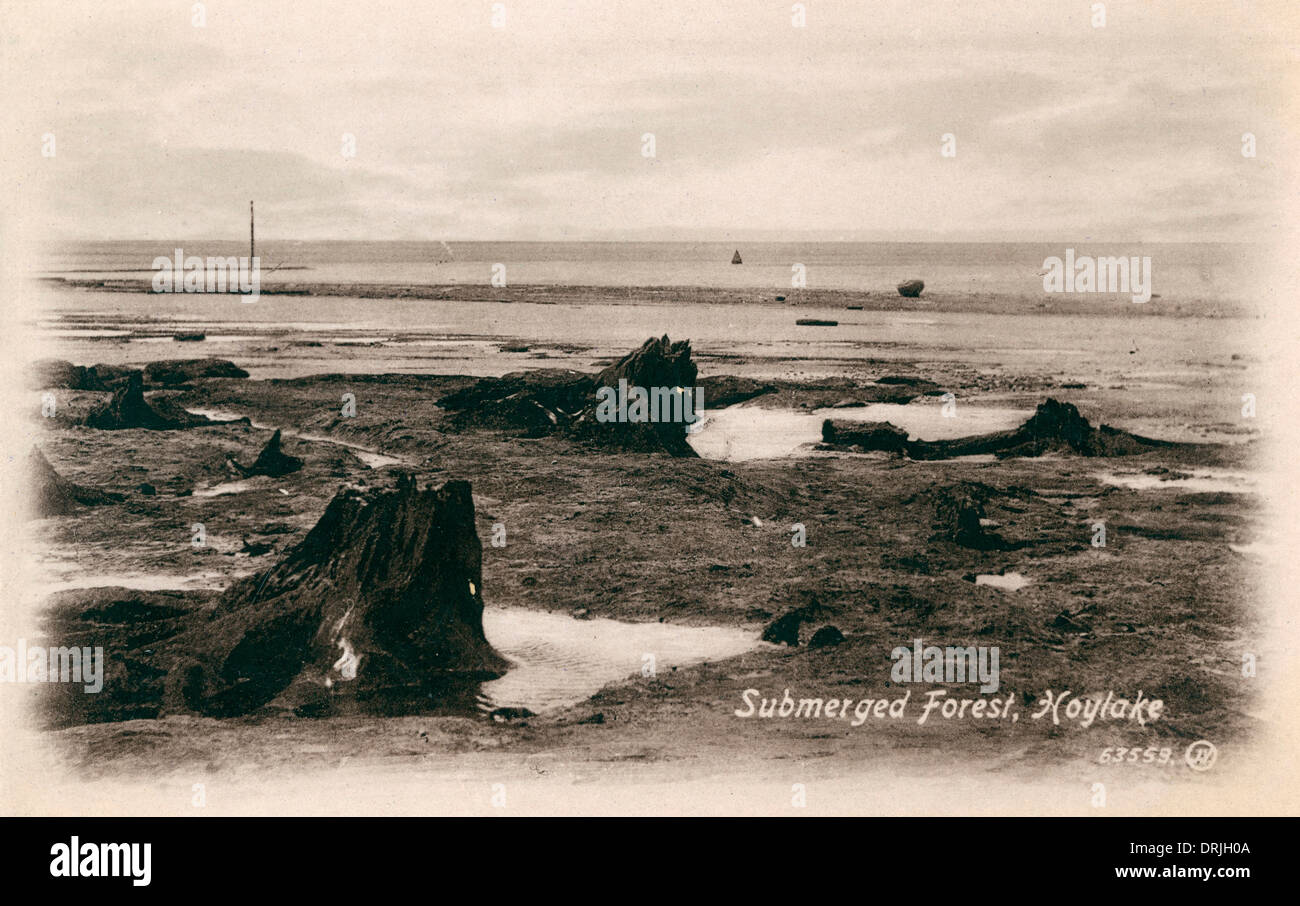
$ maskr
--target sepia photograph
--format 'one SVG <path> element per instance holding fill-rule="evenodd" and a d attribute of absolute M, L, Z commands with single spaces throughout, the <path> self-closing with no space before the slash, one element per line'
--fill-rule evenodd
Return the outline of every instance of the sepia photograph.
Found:
<path fill-rule="evenodd" d="M 1285 0 L 977 0 L 341 2 L 7 0 L 3 5 L 3 386 L 10 388 L 3 463 L 0 812 L 13 819 L 188 819 L 174 833 L 201 833 L 202 818 L 589 816 L 1236 818 L 1297 815 L 1295 419 L 1299 7 Z M 1168 841 L 1132 831 L 1088 868 L 1099 877 L 1246 878 L 1255 843 L 1190 827 Z M 118 877 L 106 886 L 150 886 L 150 840 L 93 836 L 66 821 L 26 870 L 52 879 Z"/>

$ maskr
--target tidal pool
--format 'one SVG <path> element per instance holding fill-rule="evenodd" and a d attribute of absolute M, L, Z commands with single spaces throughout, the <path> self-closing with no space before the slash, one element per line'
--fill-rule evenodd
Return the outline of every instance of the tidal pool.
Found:
<path fill-rule="evenodd" d="M 1166 473 L 1136 472 L 1113 472 L 1097 473 L 1091 477 L 1105 484 L 1136 490 L 1154 490 L 1165 489 L 1204 493 L 1224 492 L 1233 493 L 1258 493 L 1259 475 L 1239 471 L 1203 468 L 1188 468 Z"/>
<path fill-rule="evenodd" d="M 742 405 L 706 412 L 704 421 L 689 435 L 688 442 L 702 458 L 731 461 L 780 458 L 798 454 L 801 447 L 821 441 L 822 422 L 829 418 L 850 421 L 886 421 L 906 431 L 913 439 L 942 440 L 1016 428 L 1034 413 L 1030 410 L 957 404 L 952 417 L 944 416 L 942 403 L 937 400 L 932 403 L 899 404 L 879 403 L 853 408 L 827 408 L 805 412 L 767 409 Z"/>
<path fill-rule="evenodd" d="M 679 667 L 736 656 L 761 644 L 756 632 L 726 627 L 696 627 L 662 623 L 631 623 L 602 618 L 576 619 L 569 615 L 512 608 L 486 607 L 482 618 L 487 641 L 513 664 L 503 677 L 484 683 L 479 690 L 480 706 L 484 711 L 499 707 L 525 707 L 537 714 L 577 704 L 609 684 L 642 674 L 650 662 L 659 678 Z"/>

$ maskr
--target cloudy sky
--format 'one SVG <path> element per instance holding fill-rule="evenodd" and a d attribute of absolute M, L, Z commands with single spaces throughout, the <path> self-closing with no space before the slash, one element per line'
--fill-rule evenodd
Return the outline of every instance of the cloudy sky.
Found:
<path fill-rule="evenodd" d="M 1255 239 L 1277 228 L 1297 137 L 1295 63 L 1296 3 L 1121 0 L 1105 3 L 1106 25 L 1096 29 L 1092 1 L 806 0 L 806 27 L 793 27 L 791 2 L 504 0 L 504 27 L 493 27 L 494 3 L 482 0 L 206 1 L 200 28 L 192 2 L 20 2 L 5 4 L 6 138 L 26 226 L 49 235 L 84 238 L 218 238 L 244 235 L 248 199 L 257 199 L 260 233 L 281 238 L 531 239 L 802 237 L 885 239 Z M 1245 132 L 1256 135 L 1257 158 L 1241 155 Z M 955 136 L 956 157 L 940 154 L 943 135 Z M 44 135 L 54 135 L 54 157 L 41 156 Z M 643 155 L 644 134 L 654 134 L 654 157 Z M 355 156 L 345 156 L 345 135 L 355 136 Z"/>

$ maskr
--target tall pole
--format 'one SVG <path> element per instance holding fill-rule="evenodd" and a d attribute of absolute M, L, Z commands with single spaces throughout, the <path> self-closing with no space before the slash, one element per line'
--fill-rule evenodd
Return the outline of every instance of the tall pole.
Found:
<path fill-rule="evenodd" d="M 250 199 L 250 262 L 255 255 L 254 221 L 254 212 L 253 201 Z"/>

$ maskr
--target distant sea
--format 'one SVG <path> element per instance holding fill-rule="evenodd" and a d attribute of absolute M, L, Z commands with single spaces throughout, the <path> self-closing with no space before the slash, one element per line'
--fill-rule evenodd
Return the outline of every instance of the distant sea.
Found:
<path fill-rule="evenodd" d="M 1047 256 L 1063 257 L 1068 246 L 1078 255 L 1151 256 L 1154 293 L 1182 302 L 1240 300 L 1252 295 L 1246 278 L 1254 269 L 1252 247 L 1217 243 L 951 243 L 837 242 L 517 242 L 308 241 L 267 239 L 257 242 L 263 282 L 489 285 L 495 264 L 503 264 L 509 285 L 676 286 L 790 290 L 796 263 L 804 266 L 808 288 L 891 292 L 897 283 L 915 277 L 924 280 L 928 292 L 1038 296 L 1043 293 L 1041 272 Z M 178 247 L 188 256 L 246 256 L 248 242 L 219 240 L 176 240 L 172 241 L 77 241 L 46 246 L 40 255 L 40 274 L 81 278 L 146 276 L 157 256 L 171 257 Z M 730 263 L 736 250 L 744 263 Z"/>

